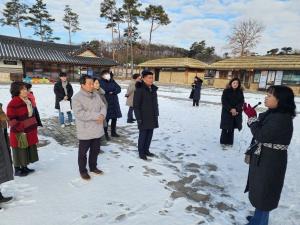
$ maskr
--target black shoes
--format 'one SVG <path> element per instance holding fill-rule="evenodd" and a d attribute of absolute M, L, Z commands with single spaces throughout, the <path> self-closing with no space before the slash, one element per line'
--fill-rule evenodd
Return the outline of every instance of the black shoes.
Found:
<path fill-rule="evenodd" d="M 12 200 L 14 198 L 12 197 L 4 197 L 0 191 L 0 203 L 6 203 Z"/>
<path fill-rule="evenodd" d="M 93 170 L 90 171 L 98 175 L 103 174 L 103 171 L 97 168 L 96 168 Z"/>
<path fill-rule="evenodd" d="M 15 167 L 15 176 L 23 177 L 28 175 L 29 173 L 22 168 L 18 167 Z"/>
<path fill-rule="evenodd" d="M 112 137 L 120 137 L 120 135 L 116 133 L 112 133 L 111 136 Z"/>
<path fill-rule="evenodd" d="M 91 179 L 90 175 L 86 172 L 82 173 L 80 175 L 82 179 L 86 180 L 90 180 Z"/>
<path fill-rule="evenodd" d="M 134 123 L 134 120 L 127 120 L 127 123 Z"/>
<path fill-rule="evenodd" d="M 36 170 L 32 169 L 31 169 L 26 166 L 26 167 L 21 168 L 26 172 L 28 173 L 32 173 Z"/>
<path fill-rule="evenodd" d="M 147 156 L 145 155 L 143 156 L 139 156 L 141 159 L 147 161 Z"/>
<path fill-rule="evenodd" d="M 155 154 L 151 153 L 152 152 L 148 152 L 147 154 L 146 152 L 146 156 L 151 157 L 155 157 Z"/>

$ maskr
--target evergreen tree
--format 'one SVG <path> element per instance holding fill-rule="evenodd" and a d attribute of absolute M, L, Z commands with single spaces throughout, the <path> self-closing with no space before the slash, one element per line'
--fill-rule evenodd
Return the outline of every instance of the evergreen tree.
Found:
<path fill-rule="evenodd" d="M 2 26 L 6 25 L 8 26 L 12 26 L 17 28 L 19 33 L 20 39 L 22 36 L 20 27 L 20 23 L 26 20 L 26 15 L 28 7 L 26 4 L 22 4 L 19 0 L 13 0 L 6 3 L 2 15 L 3 13 L 3 18 L 0 19 L 0 22 Z"/>
<path fill-rule="evenodd" d="M 60 38 L 51 36 L 53 35 L 53 30 L 49 25 L 50 23 L 55 21 L 55 19 L 51 17 L 49 13 L 46 8 L 46 4 L 43 3 L 43 0 L 36 0 L 36 4 L 32 5 L 32 6 L 29 10 L 30 16 L 28 16 L 28 20 L 30 20 L 24 25 L 32 27 L 34 30 L 34 35 L 39 36 L 40 36 L 41 40 L 41 41 L 45 41 L 52 42 L 55 40 L 59 40 Z"/>
<path fill-rule="evenodd" d="M 64 27 L 67 31 L 68 29 L 69 41 L 70 46 L 71 44 L 71 33 L 75 33 L 77 31 L 82 30 L 79 27 L 79 23 L 78 19 L 79 17 L 77 13 L 73 12 L 69 5 L 66 5 L 64 10 L 65 14 L 63 20 L 65 22 Z"/>

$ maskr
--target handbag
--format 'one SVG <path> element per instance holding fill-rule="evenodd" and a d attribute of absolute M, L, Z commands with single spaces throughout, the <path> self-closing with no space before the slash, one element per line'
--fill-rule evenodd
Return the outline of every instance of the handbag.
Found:
<path fill-rule="evenodd" d="M 60 112 L 64 113 L 71 112 L 71 108 L 70 101 L 67 100 L 63 100 L 59 102 L 60 108 Z"/>

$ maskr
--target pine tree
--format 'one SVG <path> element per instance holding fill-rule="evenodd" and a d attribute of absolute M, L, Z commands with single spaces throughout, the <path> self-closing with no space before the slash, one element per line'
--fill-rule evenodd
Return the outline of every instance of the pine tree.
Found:
<path fill-rule="evenodd" d="M 26 4 L 22 4 L 19 0 L 14 0 L 7 2 L 3 11 L 3 18 L 0 19 L 0 22 L 2 26 L 6 25 L 8 26 L 12 26 L 17 28 L 19 33 L 20 39 L 22 36 L 20 27 L 20 23 L 26 20 L 26 15 L 28 7 Z"/>
<path fill-rule="evenodd" d="M 149 39 L 149 48 L 148 46 L 149 55 L 150 57 L 150 49 L 152 37 L 152 33 L 156 30 L 162 25 L 167 25 L 171 22 L 167 14 L 161 5 L 157 6 L 153 5 L 149 5 L 142 13 L 142 16 L 143 20 L 148 20 L 152 23 L 151 24 Z M 155 25 L 156 23 L 156 27 Z"/>
<path fill-rule="evenodd" d="M 64 10 L 65 14 L 63 20 L 65 23 L 64 28 L 68 30 L 69 38 L 69 43 L 71 46 L 71 32 L 74 33 L 79 30 L 82 30 L 79 27 L 79 23 L 78 18 L 80 17 L 74 12 L 72 12 L 72 9 L 68 6 L 70 5 L 66 5 Z"/>
<path fill-rule="evenodd" d="M 31 9 L 30 7 L 29 10 L 30 15 L 31 14 L 28 18 L 29 21 L 24 25 L 29 26 L 34 29 L 34 35 L 39 36 L 40 36 L 42 42 L 43 41 L 52 42 L 55 40 L 59 40 L 60 38 L 51 36 L 53 35 L 53 30 L 48 24 L 55 21 L 55 19 L 51 17 L 49 13 L 46 8 L 46 4 L 44 4 L 42 0 L 36 0 L 36 4 L 32 5 Z"/>

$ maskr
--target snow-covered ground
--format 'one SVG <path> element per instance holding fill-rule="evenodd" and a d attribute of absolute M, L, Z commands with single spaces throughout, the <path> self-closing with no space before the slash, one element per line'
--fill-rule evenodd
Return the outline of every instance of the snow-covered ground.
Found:
<path fill-rule="evenodd" d="M 30 166 L 36 169 L 35 173 L 23 178 L 16 177 L 14 181 L 2 185 L 2 190 L 5 195 L 14 195 L 14 201 L 1 206 L 5 209 L 0 214 L 0 225 L 90 225 L 106 224 L 151 225 L 155 224 L 166 225 L 191 225 L 202 224 L 219 225 L 246 224 L 245 217 L 253 210 L 244 192 L 248 169 L 243 160 L 243 154 L 249 143 L 251 135 L 245 123 L 242 132 L 236 132 L 234 147 L 224 150 L 219 144 L 220 131 L 219 127 L 221 107 L 220 102 L 221 91 L 213 89 L 202 89 L 201 103 L 199 108 L 194 108 L 188 98 L 191 89 L 172 86 L 163 86 L 159 88 L 160 127 L 155 130 L 151 149 L 158 157 L 146 162 L 138 159 L 136 148 L 138 132 L 135 124 L 127 125 L 126 120 L 127 109 L 124 99 L 126 83 L 122 83 L 122 92 L 119 96 L 123 117 L 118 122 L 119 131 L 124 138 L 119 142 L 109 142 L 108 146 L 101 147 L 104 153 L 99 155 L 98 165 L 105 173 L 101 176 L 93 176 L 91 181 L 84 181 L 79 178 L 77 162 L 77 148 L 59 145 L 54 139 L 41 135 L 41 139 L 47 140 L 51 143 L 39 149 L 40 161 Z M 292 142 L 289 149 L 289 157 L 287 173 L 279 208 L 271 212 L 270 225 L 300 225 L 300 176 L 299 172 L 300 151 L 300 130 L 299 115 L 294 120 L 295 129 Z M 54 108 L 53 85 L 35 85 L 33 89 L 36 97 L 41 117 L 46 119 L 58 115 Z M 0 102 L 4 103 L 4 110 L 10 99 L 9 85 L 0 85 Z M 255 104 L 264 98 L 264 94 L 245 93 L 246 101 Z M 79 89 L 79 85 L 73 84 L 76 93 Z M 299 112 L 300 99 L 296 98 Z"/>

